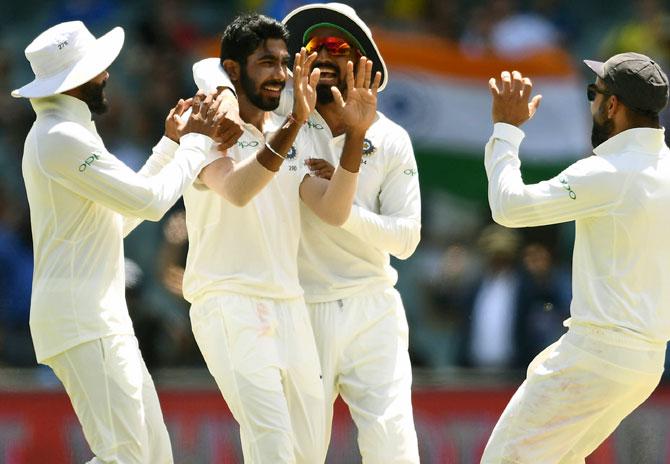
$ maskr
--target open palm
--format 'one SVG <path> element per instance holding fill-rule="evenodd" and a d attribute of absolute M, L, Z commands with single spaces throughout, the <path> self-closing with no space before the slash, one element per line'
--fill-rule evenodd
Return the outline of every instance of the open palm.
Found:
<path fill-rule="evenodd" d="M 339 109 L 341 118 L 344 123 L 347 127 L 355 127 L 361 129 L 367 129 L 371 125 L 375 118 L 377 105 L 377 94 L 381 79 L 381 73 L 377 72 L 371 84 L 372 61 L 361 56 L 355 78 L 352 61 L 347 63 L 347 71 L 346 75 L 347 87 L 346 102 L 340 92 L 335 86 L 332 89 L 336 105 Z"/>

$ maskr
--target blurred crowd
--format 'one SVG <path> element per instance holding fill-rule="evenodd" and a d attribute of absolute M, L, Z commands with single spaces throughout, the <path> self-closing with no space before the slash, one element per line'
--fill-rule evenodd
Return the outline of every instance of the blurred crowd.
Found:
<path fill-rule="evenodd" d="M 126 29 L 126 45 L 118 61 L 112 66 L 107 91 L 111 112 L 95 119 L 108 150 L 138 170 L 162 134 L 166 114 L 178 99 L 195 93 L 190 70 L 193 61 L 217 54 L 218 34 L 237 13 L 254 10 L 280 17 L 302 2 L 287 0 L 190 1 L 148 0 L 137 2 L 105 0 L 66 0 L 62 2 L 28 2 L 0 7 L 0 12 L 10 8 L 14 21 L 0 29 L 0 278 L 0 366 L 35 366 L 28 326 L 32 265 L 30 219 L 21 176 L 22 143 L 35 116 L 27 102 L 11 99 L 9 91 L 30 79 L 30 67 L 21 53 L 30 40 L 47 27 L 65 20 L 82 19 L 97 36 L 119 23 Z M 524 368 L 535 354 L 562 335 L 571 300 L 570 265 L 573 229 L 571 224 L 527 230 L 510 230 L 491 223 L 484 184 L 480 201 L 466 200 L 439 188 L 423 188 L 424 222 L 422 241 L 414 256 L 404 262 L 394 261 L 401 275 L 398 285 L 405 301 L 411 333 L 410 350 L 415 367 L 438 368 L 457 366 L 499 370 Z M 458 44 L 466 54 L 515 56 L 547 47 L 563 48 L 576 57 L 605 57 L 621 51 L 643 51 L 670 69 L 670 11 L 658 0 L 582 2 L 577 10 L 569 0 L 362 0 L 348 2 L 375 28 L 427 31 Z M 183 205 L 177 204 L 161 223 L 144 223 L 126 239 L 127 300 L 148 368 L 204 365 L 191 334 L 187 303 L 182 298 L 181 287 L 187 244 Z"/>

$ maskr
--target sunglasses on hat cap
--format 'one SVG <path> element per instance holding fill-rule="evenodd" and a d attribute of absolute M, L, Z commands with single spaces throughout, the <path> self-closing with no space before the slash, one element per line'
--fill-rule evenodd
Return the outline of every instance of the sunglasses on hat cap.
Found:
<path fill-rule="evenodd" d="M 313 37 L 305 44 L 305 48 L 308 54 L 315 52 L 318 52 L 325 47 L 329 55 L 334 56 L 348 56 L 352 50 L 352 46 L 345 39 L 338 37 Z"/>

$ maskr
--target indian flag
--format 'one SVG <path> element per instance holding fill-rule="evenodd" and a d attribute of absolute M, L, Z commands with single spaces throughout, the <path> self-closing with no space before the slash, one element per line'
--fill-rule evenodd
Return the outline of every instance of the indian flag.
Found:
<path fill-rule="evenodd" d="M 439 161 L 440 156 L 451 166 L 455 165 L 470 172 L 461 173 L 470 177 L 474 176 L 484 180 L 482 163 L 484 146 L 492 131 L 491 112 L 491 98 L 487 83 L 490 76 L 499 79 L 502 70 L 517 70 L 534 81 L 534 94 L 543 94 L 543 100 L 535 117 L 523 126 L 526 136 L 521 148 L 521 159 L 526 168 L 537 171 L 536 177 L 546 177 L 547 171 L 554 171 L 591 152 L 590 142 L 591 116 L 585 94 L 585 85 L 570 56 L 562 50 L 551 49 L 513 60 L 492 56 L 470 56 L 463 53 L 457 45 L 443 39 L 426 35 L 375 30 L 374 34 L 389 69 L 389 84 L 379 97 L 379 109 L 410 132 L 420 162 L 435 165 L 444 184 L 444 171 L 449 168 Z M 459 173 L 456 180 L 463 184 L 463 176 Z M 426 182 L 426 171 L 425 167 L 421 172 Z"/>

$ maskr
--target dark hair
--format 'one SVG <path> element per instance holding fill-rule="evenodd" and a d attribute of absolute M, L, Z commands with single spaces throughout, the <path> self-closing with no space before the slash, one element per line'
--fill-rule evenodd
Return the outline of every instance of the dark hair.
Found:
<path fill-rule="evenodd" d="M 226 27 L 221 40 L 221 46 L 220 55 L 221 63 L 227 59 L 233 60 L 244 66 L 249 55 L 250 55 L 268 39 L 280 39 L 287 43 L 289 35 L 288 31 L 282 23 L 276 20 L 260 14 L 253 14 L 239 16 L 230 24 Z"/>

